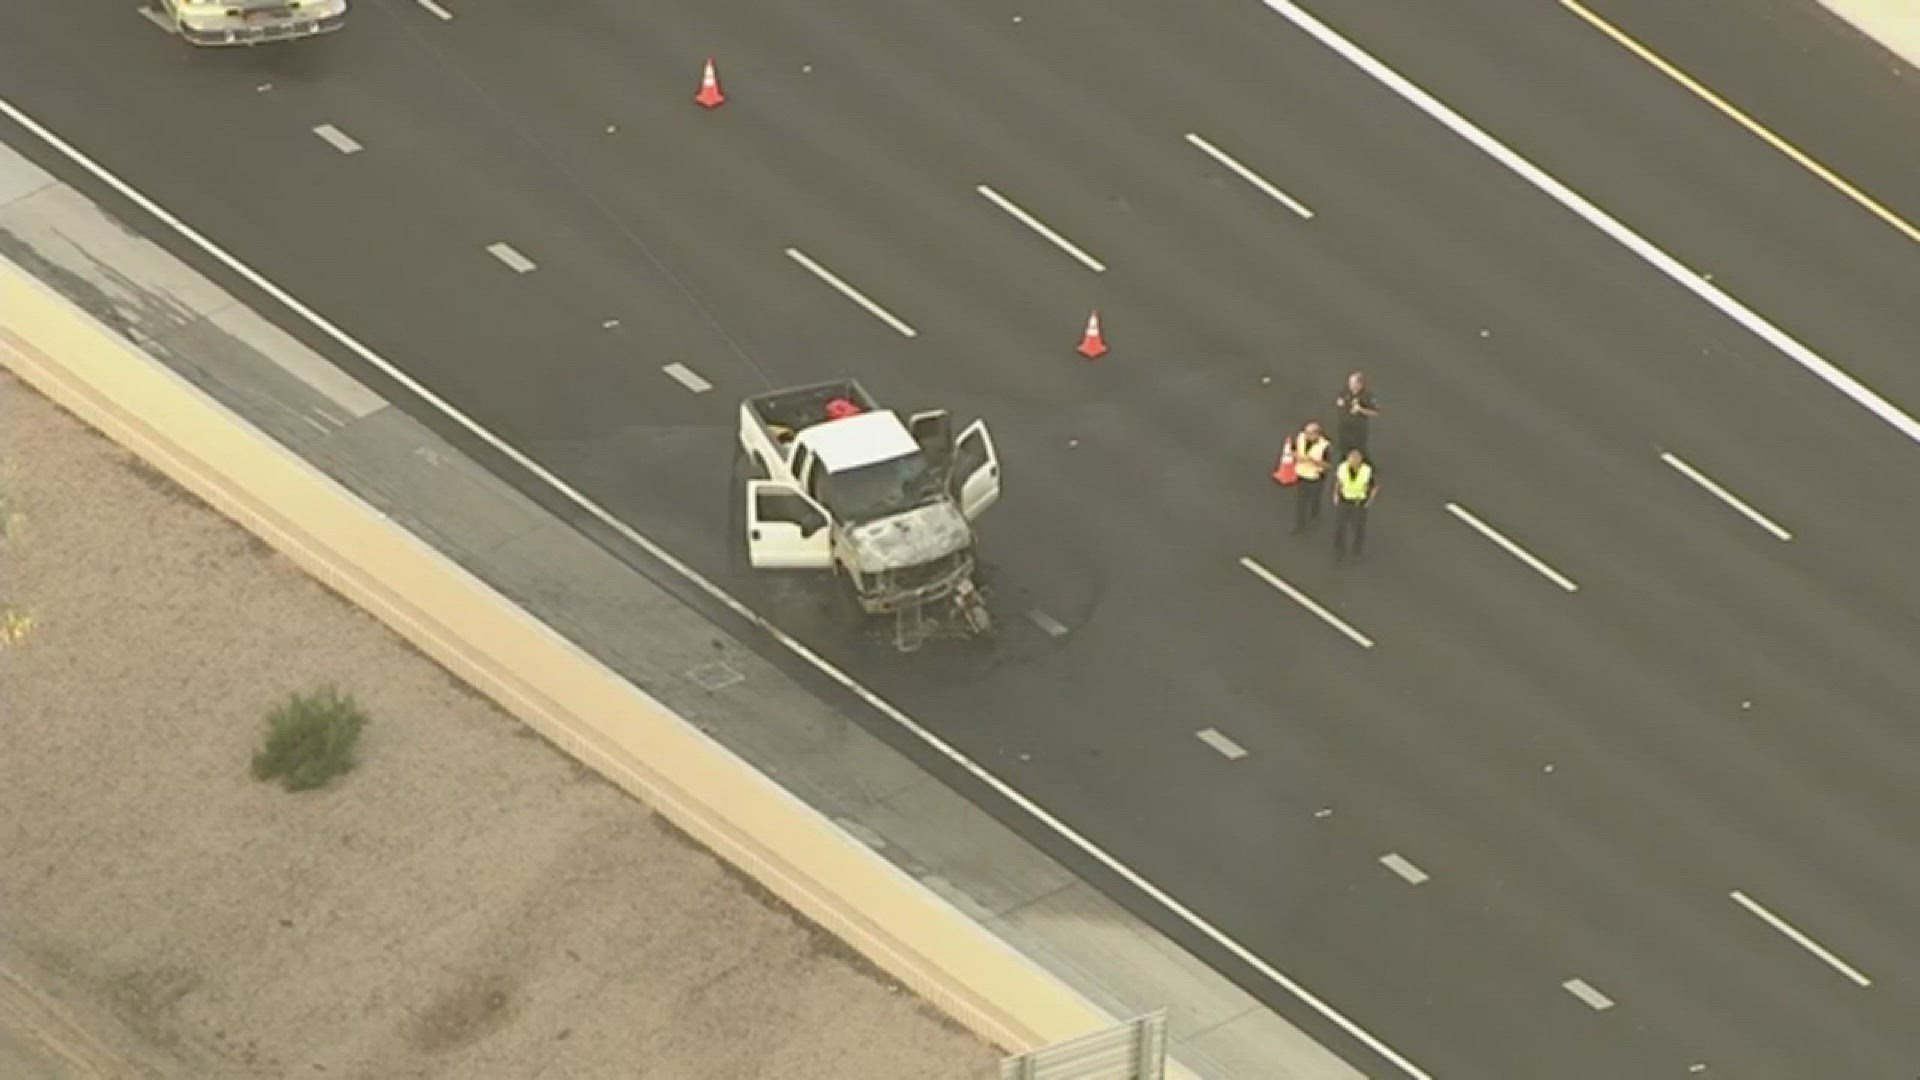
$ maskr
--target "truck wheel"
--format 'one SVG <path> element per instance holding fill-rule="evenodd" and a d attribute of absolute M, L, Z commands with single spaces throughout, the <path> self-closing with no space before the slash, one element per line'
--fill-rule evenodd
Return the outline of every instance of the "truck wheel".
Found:
<path fill-rule="evenodd" d="M 735 442 L 730 481 L 727 487 L 727 511 L 725 516 L 727 533 L 725 548 L 730 554 L 730 561 L 736 570 L 751 570 L 751 564 L 746 533 L 745 493 L 747 481 L 754 478 L 749 455 Z"/>

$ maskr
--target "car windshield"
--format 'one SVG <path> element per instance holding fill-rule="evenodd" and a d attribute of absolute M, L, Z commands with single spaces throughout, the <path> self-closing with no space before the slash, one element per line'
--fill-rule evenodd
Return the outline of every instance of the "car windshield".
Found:
<path fill-rule="evenodd" d="M 940 494 L 940 486 L 925 454 L 914 452 L 896 458 L 829 474 L 823 487 L 823 500 L 836 519 L 847 523 L 858 523 L 917 508 L 926 504 Z"/>

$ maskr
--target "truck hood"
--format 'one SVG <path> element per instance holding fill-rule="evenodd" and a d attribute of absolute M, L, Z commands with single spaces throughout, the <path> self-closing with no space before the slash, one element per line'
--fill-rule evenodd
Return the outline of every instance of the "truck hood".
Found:
<path fill-rule="evenodd" d="M 863 574 L 918 565 L 968 547 L 971 541 L 970 525 L 955 503 L 944 499 L 930 505 L 850 528 L 845 533 L 851 560 Z"/>

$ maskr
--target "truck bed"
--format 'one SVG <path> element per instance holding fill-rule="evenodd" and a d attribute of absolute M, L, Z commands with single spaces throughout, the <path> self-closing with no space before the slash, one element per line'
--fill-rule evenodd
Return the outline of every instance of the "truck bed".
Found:
<path fill-rule="evenodd" d="M 747 398 L 745 404 L 762 426 L 770 430 L 781 429 L 794 433 L 827 420 L 826 404 L 833 399 L 844 397 L 868 411 L 877 410 L 878 404 L 855 379 L 845 378 L 774 391 Z"/>

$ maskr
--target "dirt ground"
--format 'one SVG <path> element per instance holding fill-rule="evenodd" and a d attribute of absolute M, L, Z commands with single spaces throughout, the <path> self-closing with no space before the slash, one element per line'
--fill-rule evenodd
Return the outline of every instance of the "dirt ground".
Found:
<path fill-rule="evenodd" d="M 580 768 L 243 531 L 0 371 L 0 475 L 16 518 L 0 552 L 0 602 L 32 614 L 26 638 L 0 649 L 0 1073 L 14 1080 L 129 1076 L 217 1080 L 258 1077 L 741 1080 L 971 1080 L 992 1075 L 997 1054 L 882 977 L 619 791 Z M 247 775 L 269 704 L 329 682 L 358 698 L 370 714 L 359 769 L 320 792 L 290 794 Z"/>

